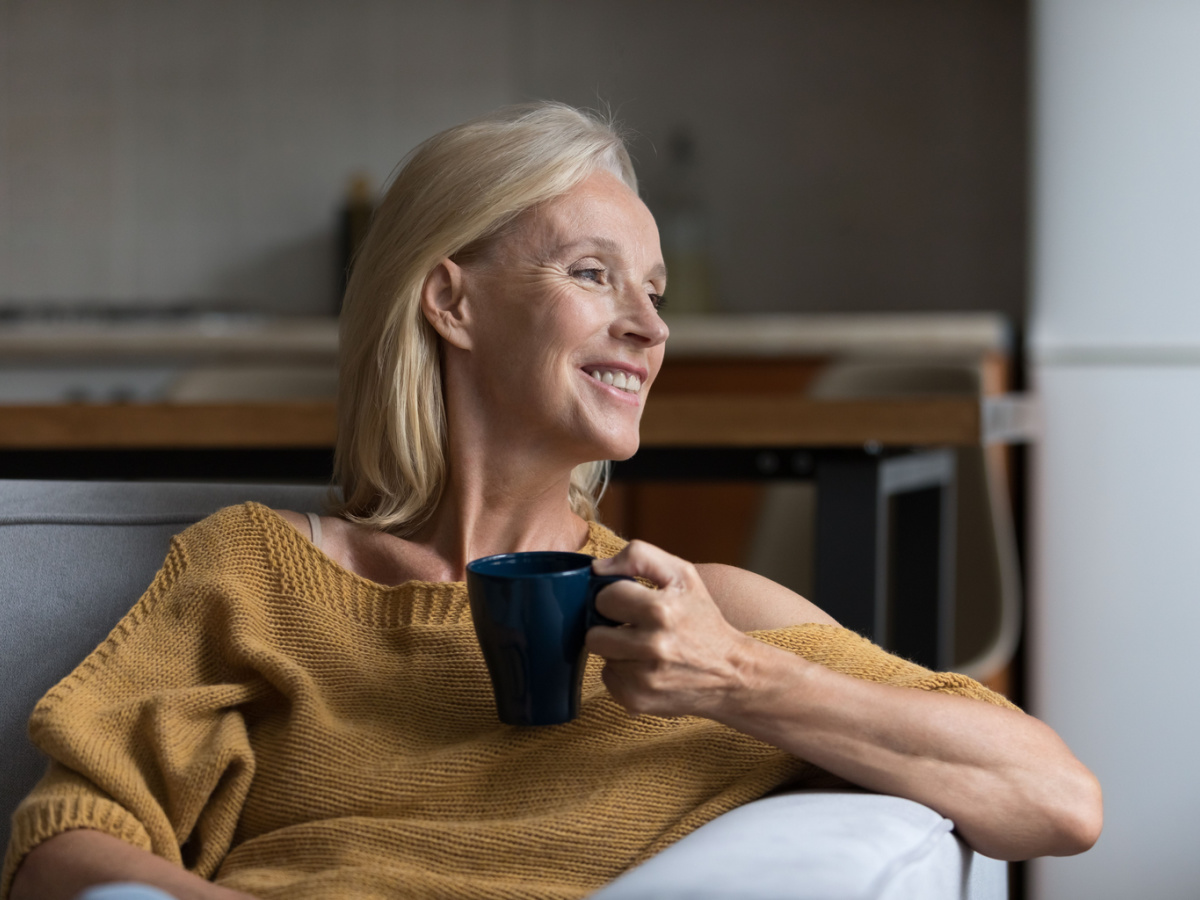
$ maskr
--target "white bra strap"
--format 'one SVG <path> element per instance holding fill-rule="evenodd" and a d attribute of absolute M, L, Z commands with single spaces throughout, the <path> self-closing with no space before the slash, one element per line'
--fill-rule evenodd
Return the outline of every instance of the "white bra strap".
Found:
<path fill-rule="evenodd" d="M 316 513 L 308 512 L 306 514 L 310 524 L 311 532 L 311 542 L 320 550 L 322 543 L 322 533 L 320 519 Z"/>

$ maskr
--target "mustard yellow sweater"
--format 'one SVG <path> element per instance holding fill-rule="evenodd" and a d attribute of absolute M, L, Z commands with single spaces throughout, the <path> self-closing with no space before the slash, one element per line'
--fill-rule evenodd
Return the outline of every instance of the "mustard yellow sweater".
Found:
<path fill-rule="evenodd" d="M 588 660 L 581 717 L 566 725 L 521 730 L 498 723 L 483 660 L 475 641 L 464 584 L 412 582 L 385 588 L 337 566 L 270 509 L 251 503 L 222 510 L 175 537 L 164 565 L 143 597 L 90 656 L 40 701 L 29 722 L 32 739 L 52 760 L 46 776 L 16 811 L 0 891 L 6 897 L 16 866 L 34 846 L 65 830 L 83 827 L 104 831 L 226 885 L 265 898 L 581 898 L 707 821 L 784 783 L 829 781 L 829 775 L 771 746 L 703 718 L 633 718 L 609 697 L 600 680 L 601 659 Z M 832 668 L 874 680 L 1007 703 L 962 675 L 935 674 L 894 657 L 840 627 L 808 625 L 754 635 Z M 597 524 L 582 551 L 606 558 L 625 542 Z"/>

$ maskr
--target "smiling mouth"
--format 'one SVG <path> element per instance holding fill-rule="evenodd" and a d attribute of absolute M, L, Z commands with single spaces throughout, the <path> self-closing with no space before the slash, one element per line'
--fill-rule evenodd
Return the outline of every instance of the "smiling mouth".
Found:
<path fill-rule="evenodd" d="M 632 394 L 639 394 L 642 384 L 640 378 L 636 375 L 626 373 L 619 370 L 598 368 L 584 369 L 589 376 L 602 383 Z"/>

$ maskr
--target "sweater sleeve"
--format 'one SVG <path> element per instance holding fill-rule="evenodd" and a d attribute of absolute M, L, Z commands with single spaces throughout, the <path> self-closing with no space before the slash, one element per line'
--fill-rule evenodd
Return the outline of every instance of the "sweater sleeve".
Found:
<path fill-rule="evenodd" d="M 34 847 L 63 831 L 84 828 L 102 831 L 188 868 L 204 877 L 212 877 L 229 848 L 254 772 L 254 759 L 240 707 L 257 693 L 251 682 L 237 679 L 219 649 L 220 583 L 189 569 L 186 542 L 177 535 L 166 560 L 148 590 L 96 650 L 37 703 L 29 723 L 30 738 L 51 760 L 46 774 L 13 814 L 12 833 L 0 882 L 0 896 L 7 897 L 17 866 Z"/>

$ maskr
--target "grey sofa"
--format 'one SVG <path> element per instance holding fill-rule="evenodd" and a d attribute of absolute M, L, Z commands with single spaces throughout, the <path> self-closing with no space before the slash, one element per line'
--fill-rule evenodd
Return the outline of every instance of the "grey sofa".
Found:
<path fill-rule="evenodd" d="M 252 499 L 280 508 L 317 510 L 325 489 L 309 486 L 15 481 L 0 481 L 0 659 L 4 660 L 6 690 L 0 703 L 0 749 L 5 763 L 0 781 L 0 838 L 7 844 L 10 812 L 37 780 L 45 763 L 26 738 L 25 721 L 36 700 L 102 640 L 148 585 L 166 553 L 170 536 L 220 507 Z M 952 834 L 952 823 L 926 807 L 903 799 L 862 792 L 801 792 L 768 797 L 720 817 L 595 894 L 597 900 L 667 900 L 671 898 L 792 898 L 796 900 L 837 900 L 847 898 L 1003 900 L 1007 895 L 1007 866 L 974 853 Z"/>

